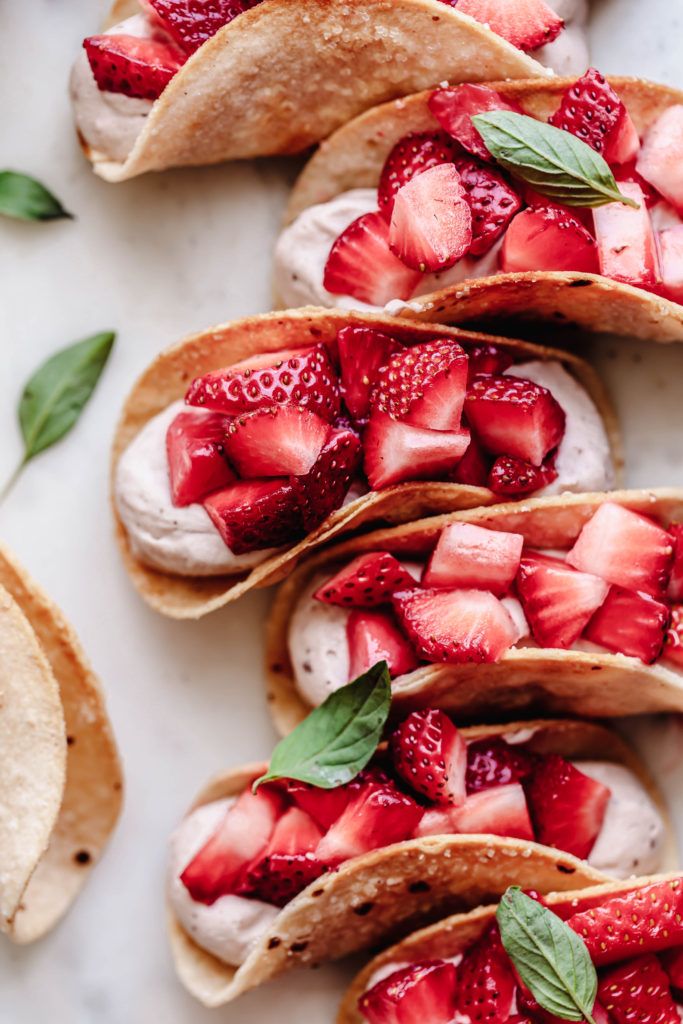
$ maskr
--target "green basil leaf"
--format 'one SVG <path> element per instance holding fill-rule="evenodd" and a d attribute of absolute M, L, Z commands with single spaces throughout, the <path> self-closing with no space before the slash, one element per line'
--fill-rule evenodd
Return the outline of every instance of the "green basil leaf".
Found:
<path fill-rule="evenodd" d="M 27 175 L 20 173 L 6 170 L 0 172 L 0 214 L 19 219 L 31 221 L 44 221 L 58 219 L 73 219 L 73 215 L 64 208 L 58 199 L 37 180 Z"/>
<path fill-rule="evenodd" d="M 635 208 L 640 205 L 620 193 L 611 170 L 602 156 L 581 140 L 568 132 L 526 115 L 501 110 L 472 116 L 472 121 L 494 159 L 513 175 L 529 184 L 538 192 L 563 205 L 582 207 L 595 207 L 616 201 Z"/>
<path fill-rule="evenodd" d="M 542 1008 L 562 1019 L 575 1022 L 585 1020 L 593 1024 L 592 1014 L 597 992 L 597 974 L 585 944 L 579 935 L 550 910 L 524 894 L 517 885 L 508 889 L 502 898 L 496 914 L 503 945 L 522 980 Z"/>
<path fill-rule="evenodd" d="M 323 789 L 331 789 L 351 781 L 367 764 L 375 752 L 388 717 L 391 700 L 390 676 L 386 662 L 381 661 L 359 678 L 334 692 L 284 739 L 275 747 L 267 773 L 254 783 L 254 790 L 263 782 L 280 778 L 297 779 Z"/>

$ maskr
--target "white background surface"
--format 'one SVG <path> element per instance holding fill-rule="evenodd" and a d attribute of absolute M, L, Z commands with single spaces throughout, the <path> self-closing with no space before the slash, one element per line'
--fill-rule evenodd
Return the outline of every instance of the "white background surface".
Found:
<path fill-rule="evenodd" d="M 23 382 L 41 359 L 69 342 L 109 327 L 120 332 L 115 351 L 94 399 L 69 439 L 31 464 L 0 511 L 0 534 L 71 619 L 105 685 L 128 776 L 124 817 L 105 858 L 72 912 L 52 936 L 28 950 L 0 944 L 0 1024 L 169 1024 L 331 1023 L 349 968 L 336 966 L 291 977 L 211 1013 L 194 1004 L 175 980 L 165 940 L 163 904 L 164 843 L 167 835 L 206 776 L 232 763 L 266 756 L 274 741 L 261 692 L 261 630 L 269 599 L 261 592 L 197 624 L 171 623 L 153 614 L 137 598 L 124 575 L 113 543 L 107 499 L 108 448 L 120 405 L 133 380 L 158 350 L 191 330 L 269 308 L 269 250 L 295 167 L 282 162 L 254 163 L 150 177 L 111 187 L 93 176 L 75 144 L 66 95 L 67 72 L 85 34 L 96 32 L 106 5 L 92 0 L 5 0 L 0 5 L 0 166 L 31 172 L 46 182 L 77 216 L 77 221 L 35 225 L 0 220 L 0 480 L 8 476 L 21 455 L 14 408 Z M 631 485 L 683 485 L 683 350 L 607 339 L 586 346 L 607 377 L 622 417 Z M 605 72 L 639 74 L 683 87 L 683 0 L 596 0 L 591 30 L 594 62 Z M 660 720 L 636 728 L 650 762 L 670 796 L 681 789 L 683 771 L 675 763 L 683 732 L 677 722 Z M 683 834 L 683 808 L 679 799 L 678 829 Z"/>

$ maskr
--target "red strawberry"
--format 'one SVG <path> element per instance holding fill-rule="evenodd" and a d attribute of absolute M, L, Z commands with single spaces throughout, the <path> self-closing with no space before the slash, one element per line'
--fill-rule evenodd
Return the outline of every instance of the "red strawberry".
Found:
<path fill-rule="evenodd" d="M 268 845 L 252 862 L 247 869 L 246 877 L 239 890 L 240 894 L 282 907 L 324 872 L 324 867 L 313 853 L 322 838 L 322 833 L 309 815 L 297 807 L 292 807 L 278 820 Z"/>
<path fill-rule="evenodd" d="M 380 212 L 390 221 L 396 195 L 401 188 L 416 176 L 433 167 L 446 163 L 452 163 L 459 149 L 453 138 L 444 132 L 430 132 L 412 133 L 399 140 L 390 152 L 383 167 L 378 188 L 378 203 Z"/>
<path fill-rule="evenodd" d="M 485 25 L 516 47 L 526 51 L 537 49 L 553 41 L 563 29 L 564 21 L 542 0 L 458 0 L 457 10 L 470 16 Z"/>
<path fill-rule="evenodd" d="M 314 596 L 318 600 L 331 604 L 367 608 L 381 604 L 389 600 L 395 591 L 414 586 L 414 579 L 394 556 L 387 552 L 368 552 L 355 558 L 318 589 Z"/>
<path fill-rule="evenodd" d="M 683 947 L 675 949 L 667 950 L 660 954 L 659 959 L 667 973 L 671 987 L 675 989 L 679 992 L 683 990 Z"/>
<path fill-rule="evenodd" d="M 186 395 L 186 401 L 189 405 L 202 407 L 235 416 L 262 408 L 288 404 L 306 407 L 329 422 L 333 422 L 340 412 L 340 401 L 338 381 L 324 344 L 319 344 L 311 348 L 289 350 L 265 354 L 207 374 L 194 380 Z"/>
<path fill-rule="evenodd" d="M 390 742 L 394 768 L 399 775 L 416 791 L 435 804 L 461 805 L 465 799 L 465 775 L 467 759 L 466 745 L 461 735 L 446 714 L 440 710 L 430 709 L 411 713 L 393 732 Z"/>
<path fill-rule="evenodd" d="M 404 264 L 389 248 L 389 225 L 380 212 L 371 212 L 360 217 L 351 223 L 333 243 L 324 270 L 324 288 L 332 294 L 348 295 L 360 301 L 377 306 L 382 306 L 394 299 L 406 300 L 411 296 L 420 282 L 423 273 Z"/>
<path fill-rule="evenodd" d="M 341 786 L 331 789 L 322 789 L 298 780 L 286 779 L 280 783 L 289 799 L 298 807 L 311 817 L 321 831 L 325 832 L 341 814 L 347 805 L 352 791 L 349 786 Z"/>
<path fill-rule="evenodd" d="M 428 103 L 430 111 L 445 131 L 459 142 L 462 147 L 473 155 L 483 160 L 490 160 L 491 156 L 480 134 L 471 120 L 473 115 L 498 110 L 505 110 L 521 113 L 521 109 L 517 103 L 512 104 L 495 91 L 483 85 L 473 84 L 464 84 L 456 87 L 436 90 L 430 97 Z"/>
<path fill-rule="evenodd" d="M 515 498 L 538 491 L 553 482 L 558 476 L 555 466 L 555 454 L 545 459 L 540 467 L 535 466 L 521 459 L 509 456 L 500 456 L 494 461 L 487 478 L 487 485 L 496 495 Z"/>
<path fill-rule="evenodd" d="M 560 207 L 548 204 L 546 199 L 546 206 L 528 208 L 517 214 L 508 227 L 500 254 L 500 268 L 505 274 L 530 271 L 563 271 L 583 273 L 599 273 L 598 248 L 595 240 L 576 214 Z"/>
<path fill-rule="evenodd" d="M 509 783 L 476 792 L 468 796 L 462 806 L 454 809 L 450 816 L 452 831 L 456 833 L 471 834 L 488 834 L 534 841 L 534 833 L 529 815 L 524 791 L 520 783 Z"/>
<path fill-rule="evenodd" d="M 595 68 L 591 68 L 566 91 L 559 108 L 550 118 L 550 124 L 574 135 L 603 155 L 609 163 L 622 163 L 632 159 L 638 150 L 639 143 L 629 115 L 622 101 L 603 76 Z"/>
<path fill-rule="evenodd" d="M 469 431 L 464 428 L 456 431 L 429 430 L 393 419 L 390 415 L 374 410 L 370 418 L 364 437 L 364 470 L 372 489 L 376 490 L 410 480 L 425 479 L 439 480 L 449 477 L 468 446 L 470 439 Z"/>
<path fill-rule="evenodd" d="M 448 478 L 454 482 L 469 486 L 488 487 L 488 479 L 491 462 L 490 458 L 483 450 L 474 437 L 471 437 L 465 453 Z"/>
<path fill-rule="evenodd" d="M 239 15 L 257 5 L 261 0 L 146 0 L 154 9 L 168 31 L 188 53 L 192 53 L 227 24 Z"/>
<path fill-rule="evenodd" d="M 497 596 L 502 596 L 510 590 L 518 569 L 524 541 L 522 535 L 488 529 L 465 523 L 453 523 L 442 530 L 435 549 L 426 568 L 422 581 L 423 587 L 444 588 L 472 588 L 491 592 Z"/>
<path fill-rule="evenodd" d="M 638 593 L 616 586 L 612 586 L 604 603 L 593 616 L 584 632 L 585 638 L 613 652 L 636 658 L 647 664 L 654 662 L 662 652 L 670 617 L 669 607 L 644 593 Z"/>
<path fill-rule="evenodd" d="M 474 1024 L 490 1024 L 507 1021 L 512 1010 L 516 986 L 516 981 L 511 962 L 502 945 L 497 926 L 492 923 L 480 938 L 466 951 L 458 969 L 458 983 L 455 1003 L 458 1019 L 467 1019 Z"/>
<path fill-rule="evenodd" d="M 457 982 L 456 968 L 453 963 L 439 960 L 424 960 L 399 969 L 377 983 L 362 995 L 358 1003 L 358 1010 L 369 1024 L 442 1024 L 451 1024 L 454 1014 L 454 1001 Z"/>
<path fill-rule="evenodd" d="M 618 182 L 620 192 L 625 196 L 636 201 L 640 205 L 636 210 L 615 201 L 593 210 L 593 216 L 601 274 L 614 280 L 638 287 L 653 288 L 660 282 L 660 274 L 654 232 L 642 189 L 636 183 Z"/>
<path fill-rule="evenodd" d="M 468 358 L 462 347 L 454 340 L 442 338 L 418 344 L 394 354 L 379 372 L 372 401 L 375 408 L 395 418 L 425 429 L 444 431 L 457 431 L 460 425 L 467 384 L 468 370 Z"/>
<path fill-rule="evenodd" d="M 636 163 L 637 172 L 666 199 L 679 210 L 683 210 L 683 184 L 680 168 L 683 161 L 683 110 L 680 103 L 667 108 L 649 129 Z"/>
<path fill-rule="evenodd" d="M 654 187 L 638 172 L 635 159 L 618 167 L 618 176 L 620 182 L 630 182 L 639 185 L 643 192 L 645 198 L 646 204 L 649 209 L 661 202 L 661 197 Z"/>
<path fill-rule="evenodd" d="M 469 360 L 469 373 L 468 386 L 478 375 L 501 375 L 513 364 L 514 360 L 512 355 L 502 347 L 489 343 L 467 346 L 466 352 Z"/>
<path fill-rule="evenodd" d="M 483 447 L 495 455 L 512 455 L 539 467 L 550 451 L 558 446 L 563 437 L 565 428 L 565 414 L 549 390 L 526 379 L 503 376 L 492 376 L 475 380 L 467 393 L 465 401 L 465 413 L 470 426 Z"/>
<path fill-rule="evenodd" d="M 467 761 L 466 786 L 468 794 L 492 788 L 522 781 L 530 775 L 536 762 L 536 756 L 529 752 L 522 745 L 509 743 L 498 737 L 492 737 L 470 742 L 467 746 Z"/>
<path fill-rule="evenodd" d="M 349 412 L 356 421 L 364 422 L 370 411 L 370 398 L 379 372 L 395 352 L 402 349 L 401 343 L 389 336 L 371 328 L 348 326 L 340 330 L 337 337 L 341 374 L 341 384 L 344 401 Z"/>
<path fill-rule="evenodd" d="M 143 99 L 156 100 L 182 65 L 186 57 L 174 47 L 160 40 L 134 37 L 130 35 L 105 34 L 86 38 L 83 43 L 89 63 L 99 89 L 107 92 L 120 93 Z"/>
<path fill-rule="evenodd" d="M 405 265 L 423 273 L 441 270 L 451 266 L 467 253 L 472 242 L 472 216 L 459 175 L 452 164 L 441 164 L 424 172 L 403 186 L 395 196 L 389 231 L 389 245 L 392 251 Z"/>
<path fill-rule="evenodd" d="M 329 424 L 310 410 L 296 406 L 283 405 L 260 409 L 240 416 L 232 421 L 225 442 L 226 454 L 242 478 L 253 478 L 287 476 L 304 476 L 313 468 L 330 434 Z"/>
<path fill-rule="evenodd" d="M 444 662 L 456 664 L 490 662 L 498 661 L 516 640 L 516 634 L 513 622 L 506 609 L 494 595 L 485 591 L 465 590 L 442 591 L 414 589 L 394 595 L 394 604 L 401 624 L 421 656 L 429 662 Z"/>
<path fill-rule="evenodd" d="M 683 605 L 677 604 L 671 606 L 670 612 L 671 614 L 669 626 L 666 633 L 664 648 L 661 656 L 683 666 Z"/>
<path fill-rule="evenodd" d="M 604 785 L 589 777 L 558 755 L 550 755 L 539 761 L 530 779 L 526 781 L 525 786 L 537 840 L 545 845 L 565 851 L 583 859 L 588 857 L 602 826 L 611 791 Z"/>
<path fill-rule="evenodd" d="M 647 954 L 621 964 L 604 973 L 599 979 L 598 994 L 608 1013 L 610 1020 L 618 1024 L 680 1024 L 680 1018 L 671 993 L 668 977 L 654 954 Z"/>
<path fill-rule="evenodd" d="M 350 614 L 347 624 L 347 636 L 350 658 L 349 678 L 354 679 L 363 674 L 380 661 L 386 661 L 392 679 L 417 669 L 418 661 L 414 649 L 399 629 L 391 612 L 383 610 L 355 610 Z"/>
<path fill-rule="evenodd" d="M 178 414 L 169 426 L 166 437 L 166 445 L 173 505 L 183 506 L 200 501 L 208 494 L 228 485 L 236 479 L 225 458 L 223 444 L 229 421 L 224 416 L 188 410 Z"/>
<path fill-rule="evenodd" d="M 335 510 L 341 506 L 351 483 L 359 468 L 361 457 L 361 445 L 357 434 L 352 429 L 341 429 L 331 432 L 312 468 L 307 474 L 298 478 L 290 478 L 300 504 L 304 527 L 307 532 L 314 530 Z"/>
<path fill-rule="evenodd" d="M 661 279 L 663 294 L 674 302 L 683 303 L 683 224 L 661 230 L 657 235 Z"/>
<path fill-rule="evenodd" d="M 477 159 L 462 156 L 455 159 L 454 163 L 465 191 L 465 197 L 470 207 L 472 218 L 472 242 L 469 249 L 470 256 L 480 256 L 486 254 L 505 230 L 511 220 L 520 209 L 522 204 L 519 196 L 501 173 Z"/>
<path fill-rule="evenodd" d="M 291 485 L 284 479 L 239 481 L 223 490 L 214 493 L 204 500 L 204 506 L 227 546 L 236 554 L 240 554 L 290 543 L 300 539 L 304 533 L 299 502 Z"/>
<path fill-rule="evenodd" d="M 609 589 L 608 584 L 598 576 L 578 571 L 559 559 L 530 551 L 521 560 L 517 582 L 517 591 L 534 638 L 540 646 L 567 649 L 579 638 L 591 617 L 604 601 Z"/>

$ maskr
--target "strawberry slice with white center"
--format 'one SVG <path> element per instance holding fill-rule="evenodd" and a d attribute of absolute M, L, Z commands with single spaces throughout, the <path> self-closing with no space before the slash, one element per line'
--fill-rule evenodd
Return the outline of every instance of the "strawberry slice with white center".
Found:
<path fill-rule="evenodd" d="M 512 219 L 520 210 L 522 203 L 518 194 L 501 173 L 478 159 L 460 156 L 453 161 L 461 180 L 472 217 L 472 240 L 469 250 L 470 256 L 481 256 L 487 253 L 502 234 Z"/>
<path fill-rule="evenodd" d="M 645 593 L 638 593 L 612 585 L 605 601 L 589 622 L 584 633 L 586 639 L 613 652 L 636 658 L 648 665 L 653 663 L 662 652 L 670 618 L 669 607 Z"/>
<path fill-rule="evenodd" d="M 394 604 L 400 623 L 420 655 L 429 662 L 445 662 L 455 664 L 497 662 L 517 639 L 517 632 L 509 614 L 498 598 L 489 592 L 476 590 L 421 590 L 415 589 L 394 595 Z"/>
<path fill-rule="evenodd" d="M 414 670 L 418 667 L 418 660 L 414 649 L 398 627 L 390 610 L 368 610 L 351 611 L 347 624 L 347 637 L 350 660 L 349 674 L 352 680 L 366 672 L 380 661 L 386 661 L 390 675 L 393 679 Z"/>
<path fill-rule="evenodd" d="M 640 145 L 636 130 L 623 102 L 606 80 L 596 69 L 591 68 L 567 90 L 558 109 L 551 117 L 549 122 L 556 127 L 572 134 L 604 156 L 609 164 L 631 161 L 636 155 Z"/>
<path fill-rule="evenodd" d="M 442 431 L 457 431 L 460 426 L 468 379 L 468 358 L 463 348 L 452 339 L 437 339 L 418 344 L 394 354 L 378 373 L 376 387 L 372 398 L 373 406 L 380 411 L 418 427 Z"/>
<path fill-rule="evenodd" d="M 298 807 L 292 807 L 279 818 L 268 845 L 252 862 L 248 867 L 245 878 L 239 889 L 240 894 L 282 907 L 324 872 L 324 866 L 314 855 L 323 833 L 310 816 Z"/>
<path fill-rule="evenodd" d="M 395 419 L 388 414 L 373 410 L 364 435 L 364 470 L 372 489 L 376 490 L 410 480 L 425 479 L 437 480 L 449 477 L 470 443 L 470 432 L 463 428 L 455 431 L 428 430 Z"/>
<path fill-rule="evenodd" d="M 284 405 L 260 409 L 240 416 L 232 421 L 225 442 L 225 451 L 230 461 L 242 478 L 280 477 L 289 475 L 304 476 L 312 470 L 330 434 L 329 424 L 310 410 L 296 406 Z"/>
<path fill-rule="evenodd" d="M 287 404 L 305 407 L 332 423 L 340 412 L 339 384 L 325 345 L 321 344 L 305 349 L 293 349 L 261 355 L 240 362 L 230 367 L 211 372 L 194 380 L 186 395 L 186 402 L 190 405 L 213 410 L 234 416 L 262 408 Z"/>
<path fill-rule="evenodd" d="M 683 176 L 680 171 L 683 164 L 683 105 L 677 104 L 667 108 L 649 129 L 645 137 L 636 165 L 637 172 L 676 208 L 683 211 Z"/>
<path fill-rule="evenodd" d="M 537 757 L 518 744 L 512 744 L 496 736 L 471 742 L 467 746 L 467 758 L 466 789 L 469 794 L 496 787 L 523 781 L 533 772 Z"/>
<path fill-rule="evenodd" d="M 220 491 L 215 492 L 204 500 L 204 507 L 230 550 L 236 554 L 276 547 L 296 541 L 304 535 L 300 504 L 294 489 L 286 479 L 239 481 Z"/>
<path fill-rule="evenodd" d="M 467 751 L 465 741 L 447 715 L 439 710 L 429 709 L 411 713 L 392 734 L 390 742 L 393 764 L 396 771 L 414 790 L 438 804 L 461 805 L 465 800 L 465 775 L 467 763 Z"/>
<path fill-rule="evenodd" d="M 123 94 L 140 99 L 156 100 L 185 61 L 187 56 L 174 46 L 160 40 L 144 38 L 129 35 L 106 34 L 86 38 L 83 43 L 94 78 L 100 91 Z"/>
<path fill-rule="evenodd" d="M 618 965 L 602 974 L 598 986 L 598 996 L 614 1024 L 680 1024 L 680 1018 L 676 1004 L 672 996 L 668 977 L 656 956 L 651 953 Z"/>
<path fill-rule="evenodd" d="M 541 759 L 530 779 L 525 782 L 526 791 L 537 840 L 544 845 L 559 849 L 583 859 L 588 857 L 601 830 L 611 793 L 602 783 L 590 778 L 569 762 L 558 755 L 554 754 Z"/>
<path fill-rule="evenodd" d="M 428 102 L 429 110 L 445 131 L 450 135 L 469 153 L 485 161 L 491 161 L 491 156 L 480 134 L 471 120 L 473 115 L 499 110 L 505 110 L 518 113 L 522 112 L 518 104 L 509 102 L 498 93 L 487 86 L 467 83 L 453 88 L 439 89 L 432 93 Z"/>
<path fill-rule="evenodd" d="M 440 1024 L 451 1024 L 455 1011 L 455 994 L 457 982 L 456 966 L 452 963 L 439 960 L 424 960 L 399 969 L 377 983 L 362 995 L 358 1004 L 359 1011 L 369 1024 Z"/>
<path fill-rule="evenodd" d="M 183 506 L 200 501 L 211 492 L 224 488 L 236 479 L 224 456 L 224 442 L 229 422 L 224 416 L 217 414 L 208 414 L 188 409 L 178 414 L 170 424 L 166 436 L 166 444 L 172 500 L 174 505 Z"/>
<path fill-rule="evenodd" d="M 668 533 L 672 540 L 674 551 L 674 555 L 668 587 L 667 596 L 674 601 L 679 601 L 683 600 L 683 524 L 671 524 L 668 529 Z"/>
<path fill-rule="evenodd" d="M 430 132 L 412 133 L 402 138 L 391 150 L 383 167 L 378 188 L 378 207 L 386 220 L 390 221 L 396 195 L 401 188 L 416 176 L 433 167 L 446 163 L 452 163 L 459 149 L 454 139 L 446 132 Z"/>
<path fill-rule="evenodd" d="M 512 1010 L 517 983 L 510 959 L 502 945 L 497 926 L 492 923 L 477 941 L 467 949 L 458 968 L 458 982 L 455 1002 L 457 1015 L 454 1019 L 459 1020 L 467 1019 L 473 1024 L 489 1024 L 507 1021 Z"/>
<path fill-rule="evenodd" d="M 559 445 L 564 435 L 565 427 L 565 413 L 548 389 L 523 378 L 514 378 L 502 375 L 475 380 L 467 393 L 465 401 L 465 414 L 472 430 L 483 447 L 494 455 L 510 455 L 518 458 L 539 467 L 548 453 Z"/>
<path fill-rule="evenodd" d="M 530 207 L 517 214 L 507 228 L 500 254 L 500 268 L 505 274 L 531 271 L 599 273 L 598 247 L 596 241 L 575 213 L 554 205 Z"/>
<path fill-rule="evenodd" d="M 192 53 L 222 28 L 236 17 L 257 5 L 262 0 L 145 0 L 153 9 L 168 31 L 188 53 Z"/>
<path fill-rule="evenodd" d="M 490 591 L 497 596 L 502 596 L 510 590 L 518 569 L 524 540 L 521 534 L 493 530 L 466 523 L 453 523 L 442 530 L 423 577 L 422 586 L 430 588 L 471 588 Z"/>
<path fill-rule="evenodd" d="M 520 783 L 510 783 L 478 791 L 468 795 L 463 805 L 453 810 L 450 817 L 453 832 L 467 834 L 488 834 L 534 841 L 534 832 L 529 815 L 525 793 Z"/>
<path fill-rule="evenodd" d="M 371 395 L 379 372 L 388 362 L 392 355 L 403 348 L 400 342 L 389 336 L 371 328 L 348 326 L 341 329 L 337 336 L 337 341 L 341 373 L 341 386 L 345 404 L 353 420 L 363 423 L 370 413 Z"/>
<path fill-rule="evenodd" d="M 535 466 L 521 459 L 509 456 L 499 456 L 492 465 L 487 477 L 486 484 L 496 495 L 515 498 L 538 491 L 552 483 L 558 476 L 556 468 L 556 456 L 554 452 L 544 460 L 540 467 Z"/>
<path fill-rule="evenodd" d="M 640 205 L 637 210 L 615 201 L 593 210 L 594 223 L 601 274 L 613 280 L 639 287 L 652 289 L 661 281 L 654 232 L 643 192 L 639 185 L 631 182 L 618 182 L 620 192 L 625 196 L 636 201 Z"/>
<path fill-rule="evenodd" d="M 356 219 L 340 234 L 333 244 L 324 269 L 323 286 L 331 294 L 347 295 L 368 304 L 381 307 L 395 299 L 406 300 L 412 296 L 422 277 L 421 271 L 405 264 L 389 247 L 389 224 L 380 212 L 370 212 Z"/>
<path fill-rule="evenodd" d="M 326 603 L 344 606 L 368 608 L 387 602 L 396 591 L 413 587 L 415 582 L 413 577 L 390 552 L 366 552 L 355 558 L 318 589 L 314 595 L 315 599 Z"/>
<path fill-rule="evenodd" d="M 517 580 L 517 590 L 534 638 L 541 647 L 567 649 L 579 638 L 591 617 L 602 604 L 607 596 L 609 585 L 600 577 L 576 570 L 559 559 L 530 551 L 522 557 Z"/>
<path fill-rule="evenodd" d="M 491 463 L 491 458 L 483 450 L 474 437 L 471 437 L 465 453 L 449 477 L 453 481 L 467 486 L 488 487 L 488 480 Z"/>
<path fill-rule="evenodd" d="M 304 476 L 290 478 L 299 502 L 305 530 L 310 532 L 317 528 L 332 512 L 341 506 L 351 483 L 359 468 L 361 459 L 361 446 L 359 436 L 352 429 L 340 429 L 330 433 L 327 440 L 310 471 Z"/>
<path fill-rule="evenodd" d="M 422 273 L 439 271 L 452 266 L 467 253 L 472 242 L 472 215 L 460 177 L 453 164 L 444 164 L 434 167 L 415 177 L 400 189 L 395 197 L 389 230 L 389 245 L 392 251 L 406 266 Z"/>
<path fill-rule="evenodd" d="M 666 589 L 672 569 L 674 543 L 671 535 L 650 518 L 608 500 L 602 504 L 585 524 L 567 556 L 567 563 L 581 571 L 597 575 L 608 582 L 635 591 L 643 591 L 654 596 L 661 595 Z"/>
<path fill-rule="evenodd" d="M 657 235 L 661 278 L 663 292 L 667 298 L 679 303 L 683 303 L 683 224 L 662 230 Z"/>
<path fill-rule="evenodd" d="M 544 0 L 458 0 L 457 11 L 466 14 L 485 25 L 519 49 L 529 51 L 537 49 L 553 41 L 563 29 L 565 23 Z"/>
<path fill-rule="evenodd" d="M 469 362 L 469 385 L 475 377 L 482 375 L 502 375 L 514 362 L 513 356 L 501 346 L 488 343 L 468 346 L 467 351 Z"/>

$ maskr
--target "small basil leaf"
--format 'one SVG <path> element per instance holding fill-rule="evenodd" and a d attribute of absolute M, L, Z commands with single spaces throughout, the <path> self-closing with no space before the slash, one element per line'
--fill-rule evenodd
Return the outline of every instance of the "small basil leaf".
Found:
<path fill-rule="evenodd" d="M 563 205 L 581 207 L 595 207 L 616 201 L 635 208 L 640 205 L 620 192 L 611 170 L 602 156 L 581 140 L 568 132 L 526 115 L 501 110 L 472 116 L 472 121 L 494 159 L 513 175 L 529 184 L 538 192 Z"/>
<path fill-rule="evenodd" d="M 64 208 L 58 199 L 37 180 L 27 175 L 20 173 L 6 170 L 0 172 L 0 214 L 19 219 L 31 221 L 44 221 L 58 219 L 73 219 L 73 215 Z"/>
<path fill-rule="evenodd" d="M 592 1014 L 597 992 L 597 973 L 582 938 L 554 913 L 526 895 L 516 885 L 508 889 L 502 898 L 496 914 L 503 945 L 522 980 L 542 1008 L 562 1019 L 575 1022 L 584 1020 L 594 1024 Z"/>
<path fill-rule="evenodd" d="M 331 789 L 351 781 L 368 763 L 378 746 L 389 712 L 391 697 L 390 676 L 386 662 L 381 661 L 359 678 L 334 692 L 284 739 L 275 747 L 267 773 L 254 783 L 254 790 L 263 782 L 280 778 L 297 779 L 323 789 Z"/>

